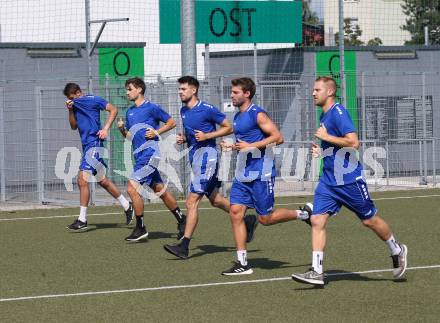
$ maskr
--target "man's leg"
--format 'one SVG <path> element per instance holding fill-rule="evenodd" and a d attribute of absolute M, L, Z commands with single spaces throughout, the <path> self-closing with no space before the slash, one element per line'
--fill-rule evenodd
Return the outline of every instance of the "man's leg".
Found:
<path fill-rule="evenodd" d="M 283 208 L 273 209 L 274 203 L 274 192 L 273 188 L 275 184 L 275 178 L 271 178 L 267 180 L 257 180 L 251 183 L 252 195 L 253 203 L 258 214 L 260 214 L 258 221 L 265 226 L 295 220 L 299 218 L 305 220 L 309 218 L 309 214 L 307 212 L 299 210 L 291 210 Z"/>
<path fill-rule="evenodd" d="M 237 255 L 237 262 L 229 269 L 222 272 L 222 275 L 235 275 L 252 274 L 253 272 L 252 268 L 248 264 L 247 259 L 246 240 L 247 236 L 246 227 L 244 220 L 246 209 L 247 211 L 247 206 L 239 204 L 232 204 L 230 208 L 230 214 L 233 236 L 235 243 Z"/>
<path fill-rule="evenodd" d="M 297 210 L 293 210 L 282 208 L 278 208 L 268 215 L 264 216 L 258 216 L 258 220 L 261 224 L 266 226 L 275 224 L 294 220 L 299 219 L 304 220 L 304 221 L 309 219 L 310 215 L 307 211 Z"/>
<path fill-rule="evenodd" d="M 164 248 L 166 251 L 180 258 L 184 259 L 188 258 L 190 241 L 198 223 L 198 205 L 203 196 L 203 195 L 191 192 L 190 192 L 186 200 L 186 206 L 187 210 L 186 223 L 184 235 L 180 243 L 175 245 L 165 245 Z"/>
<path fill-rule="evenodd" d="M 138 241 L 146 238 L 148 235 L 144 221 L 144 202 L 139 192 L 142 186 L 137 182 L 133 180 L 129 180 L 127 188 L 127 191 L 132 201 L 136 220 L 136 224 L 134 230 L 129 236 L 124 239 L 127 241 Z"/>
<path fill-rule="evenodd" d="M 89 183 L 89 179 L 91 175 L 90 173 L 83 171 L 78 172 L 77 182 L 80 192 L 80 206 L 88 208 L 88 205 L 90 197 Z"/>
<path fill-rule="evenodd" d="M 229 200 L 221 195 L 218 188 L 217 188 L 210 194 L 209 199 L 211 205 L 217 208 L 221 209 L 226 212 L 229 213 L 230 209 L 230 204 Z"/>
<path fill-rule="evenodd" d="M 405 273 L 407 266 L 407 246 L 403 244 L 399 244 L 396 240 L 389 226 L 382 218 L 376 215 L 368 219 L 362 221 L 363 225 L 371 229 L 380 239 L 386 243 L 390 251 L 391 257 L 393 261 L 393 275 L 396 280 L 402 278 Z"/>
<path fill-rule="evenodd" d="M 178 230 L 177 235 L 177 239 L 180 240 L 183 236 L 185 228 L 186 221 L 186 217 L 183 213 L 179 207 L 175 198 L 173 194 L 166 190 L 163 183 L 156 183 L 152 185 L 153 192 L 157 193 L 161 193 L 160 197 L 164 204 L 170 211 L 174 216 L 177 221 L 177 228 Z"/>
<path fill-rule="evenodd" d="M 126 225 L 130 224 L 133 219 L 133 212 L 134 214 L 133 208 L 129 201 L 125 198 L 125 196 L 121 194 L 119 190 L 116 186 L 111 180 L 106 177 L 103 177 L 98 183 L 101 187 L 105 189 L 108 193 L 120 203 L 124 210 L 126 218 Z"/>
<path fill-rule="evenodd" d="M 326 224 L 329 217 L 328 213 L 323 214 L 315 215 L 311 216 L 311 226 L 312 254 L 312 268 L 308 271 L 302 274 L 292 274 L 293 279 L 299 282 L 311 284 L 316 285 L 324 285 L 323 263 L 324 251 L 326 243 Z"/>
<path fill-rule="evenodd" d="M 90 192 L 88 184 L 91 174 L 85 171 L 80 170 L 77 177 L 77 183 L 79 188 L 80 194 L 80 213 L 78 218 L 71 224 L 67 226 L 68 229 L 74 231 L 83 231 L 87 229 L 87 209 L 89 201 L 90 196 Z"/>

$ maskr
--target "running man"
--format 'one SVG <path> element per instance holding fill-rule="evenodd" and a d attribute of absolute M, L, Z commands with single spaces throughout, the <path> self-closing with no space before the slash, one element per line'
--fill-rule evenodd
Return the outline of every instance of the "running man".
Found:
<path fill-rule="evenodd" d="M 124 239 L 127 241 L 135 242 L 147 238 L 148 232 L 144 223 L 144 201 L 140 193 L 144 184 L 149 186 L 156 194 L 160 194 L 160 198 L 176 219 L 178 228 L 177 239 L 180 239 L 183 234 L 185 223 L 185 216 L 178 206 L 175 197 L 168 191 L 167 191 L 157 168 L 160 160 L 158 141 L 160 135 L 174 128 L 176 124 L 174 120 L 158 105 L 145 99 L 144 95 L 146 86 L 142 79 L 136 77 L 127 80 L 125 84 L 128 99 L 135 104 L 126 111 L 126 123 L 121 119 L 118 120 L 118 127 L 122 135 L 126 138 L 131 140 L 135 162 L 133 173 L 128 181 L 127 191 L 132 201 L 136 219 L 136 224 L 131 234 Z M 160 122 L 165 123 L 160 127 Z"/>
<path fill-rule="evenodd" d="M 274 209 L 274 199 L 275 167 L 273 158 L 267 155 L 269 145 L 279 145 L 283 143 L 283 137 L 275 124 L 267 114 L 265 110 L 251 102 L 256 92 L 256 85 L 251 78 L 238 78 L 232 80 L 231 98 L 233 105 L 239 109 L 234 118 L 233 128 L 236 139 L 236 144 L 220 143 L 223 149 L 233 149 L 239 151 L 237 158 L 237 167 L 230 194 L 230 215 L 234 240 L 237 252 L 237 260 L 231 268 L 222 272 L 223 275 L 237 275 L 252 274 L 253 270 L 247 262 L 245 214 L 248 208 L 254 208 L 258 216 L 258 222 L 265 226 L 293 220 L 300 219 L 307 222 L 312 211 L 309 204 L 298 210 L 292 210 L 281 208 Z"/>
<path fill-rule="evenodd" d="M 393 275 L 396 280 L 404 276 L 407 265 L 407 246 L 397 242 L 387 223 L 377 215 L 377 210 L 368 192 L 367 184 L 362 175 L 363 168 L 357 157 L 356 151 L 360 145 L 354 125 L 345 107 L 335 101 L 337 87 L 334 79 L 330 77 L 318 77 L 315 82 L 313 92 L 313 97 L 315 105 L 322 108 L 322 113 L 320 117 L 320 125 L 314 136 L 321 141 L 321 148 L 316 144 L 312 144 L 312 156 L 323 156 L 323 172 L 315 191 L 313 206 L 313 213 L 311 217 L 312 233 L 312 268 L 302 274 L 296 273 L 292 274 L 292 278 L 299 282 L 321 286 L 325 284 L 323 266 L 324 251 L 326 244 L 326 224 L 329 217 L 337 214 L 343 205 L 355 213 L 364 226 L 371 229 L 379 238 L 385 242 L 389 249 L 393 263 Z"/>
<path fill-rule="evenodd" d="M 126 225 L 130 224 L 133 218 L 133 209 L 131 204 L 120 192 L 113 182 L 109 179 L 105 177 L 105 170 L 107 166 L 102 158 L 103 154 L 103 142 L 107 138 L 109 130 L 118 112 L 116 107 L 99 96 L 84 94 L 78 84 L 72 83 L 67 83 L 63 92 L 67 99 L 66 104 L 68 111 L 68 118 L 72 130 L 78 130 L 81 138 L 83 153 L 77 178 L 77 181 L 80 192 L 80 216 L 72 223 L 66 227 L 72 231 L 85 231 L 87 228 L 87 209 L 90 197 L 89 182 L 92 175 L 96 177 L 99 185 L 112 195 L 121 205 L 125 211 L 126 221 Z M 101 130 L 100 115 L 100 110 L 105 110 L 110 113 L 103 128 Z"/>
<path fill-rule="evenodd" d="M 217 176 L 218 170 L 218 153 L 216 147 L 216 138 L 228 135 L 232 133 L 232 127 L 224 114 L 220 112 L 217 108 L 205 102 L 199 100 L 198 95 L 199 83 L 197 79 L 191 76 L 184 76 L 178 79 L 179 87 L 179 95 L 183 105 L 180 111 L 184 129 L 184 135 L 180 134 L 177 137 L 176 144 L 182 144 L 187 143 L 189 149 L 189 160 L 193 174 L 193 178 L 189 187 L 189 192 L 186 200 L 187 218 L 184 237 L 180 243 L 175 245 L 164 245 L 164 249 L 168 252 L 180 258 L 184 259 L 188 258 L 190 241 L 198 223 L 198 205 L 204 195 L 208 198 L 212 206 L 219 208 L 229 213 L 230 206 L 229 201 L 219 193 L 219 189 L 222 185 Z M 219 124 L 219 129 L 215 128 Z"/>

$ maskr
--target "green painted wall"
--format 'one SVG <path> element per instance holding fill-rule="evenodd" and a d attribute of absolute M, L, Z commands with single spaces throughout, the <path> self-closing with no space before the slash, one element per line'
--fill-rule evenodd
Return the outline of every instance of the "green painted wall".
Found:
<path fill-rule="evenodd" d="M 99 54 L 99 82 L 101 91 L 100 95 L 116 106 L 119 111 L 118 118 L 121 117 L 125 119 L 125 115 L 126 111 L 131 104 L 126 98 L 125 81 L 129 78 L 137 76 L 143 78 L 144 76 L 144 48 L 100 48 L 98 52 Z M 120 134 L 117 128 L 117 118 L 112 127 L 110 138 L 107 143 L 110 154 L 111 161 L 109 170 L 125 170 L 125 166 L 123 160 L 123 138 Z M 117 181 L 125 179 L 113 172 L 107 174 Z M 102 114 L 103 119 L 108 116 Z"/>

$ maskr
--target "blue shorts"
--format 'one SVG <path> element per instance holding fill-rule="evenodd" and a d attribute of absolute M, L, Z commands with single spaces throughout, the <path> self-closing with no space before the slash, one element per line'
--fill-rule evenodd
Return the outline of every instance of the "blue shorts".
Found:
<path fill-rule="evenodd" d="M 191 163 L 192 175 L 191 183 L 188 188 L 189 192 L 201 195 L 205 195 L 209 198 L 213 192 L 217 189 L 221 187 L 222 183 L 218 178 L 218 164 L 217 157 L 204 164 L 204 167 L 202 167 L 196 163 Z"/>
<path fill-rule="evenodd" d="M 142 185 L 146 184 L 150 187 L 151 187 L 155 184 L 160 184 L 164 183 L 157 168 L 151 166 L 147 163 L 136 163 L 134 166 L 134 170 L 130 177 L 130 179 L 135 181 Z"/>
<path fill-rule="evenodd" d="M 98 171 L 104 168 L 108 168 L 102 157 L 104 148 L 102 139 L 96 141 L 92 142 L 82 146 L 83 152 L 79 168 L 80 171 L 84 171 L 92 173 L 94 175 L 96 175 Z"/>
<path fill-rule="evenodd" d="M 275 178 L 271 177 L 269 181 L 256 180 L 249 182 L 241 182 L 235 179 L 234 180 L 231 188 L 230 195 L 230 203 L 233 204 L 245 205 L 249 208 L 254 208 L 258 215 L 265 216 L 271 213 L 273 209 L 274 203 L 274 188 Z"/>
<path fill-rule="evenodd" d="M 331 215 L 338 213 L 342 206 L 342 205 L 346 207 L 356 214 L 360 220 L 366 220 L 371 218 L 376 214 L 377 210 L 373 202 L 370 198 L 366 182 L 362 179 L 358 179 L 356 182 L 339 186 L 330 186 L 320 181 L 315 191 L 313 206 L 313 214 L 315 215 L 328 213 Z"/>
<path fill-rule="evenodd" d="M 217 169 L 215 172 L 209 179 L 195 180 L 192 181 L 189 186 L 189 192 L 207 196 L 209 198 L 213 192 L 217 189 L 221 187 L 222 183 L 218 178 L 217 175 Z"/>

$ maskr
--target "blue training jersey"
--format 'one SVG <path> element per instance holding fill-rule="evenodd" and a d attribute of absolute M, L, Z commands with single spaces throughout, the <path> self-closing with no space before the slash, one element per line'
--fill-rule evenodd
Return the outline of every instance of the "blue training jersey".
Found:
<path fill-rule="evenodd" d="M 105 109 L 108 103 L 106 100 L 101 97 L 92 95 L 85 95 L 81 97 L 73 99 L 73 111 L 77 124 L 82 144 L 85 145 L 97 140 L 98 140 L 98 131 L 101 130 L 100 115 L 100 111 Z"/>
<path fill-rule="evenodd" d="M 320 180 L 328 185 L 337 186 L 353 183 L 362 176 L 362 166 L 357 157 L 357 151 L 353 149 L 344 148 L 322 141 L 321 143 L 321 147 L 323 151 L 323 171 Z M 344 137 L 347 133 L 357 132 L 349 114 L 345 107 L 338 103 L 335 103 L 326 113 L 322 113 L 320 117 L 320 123 L 324 125 L 330 135 L 338 137 Z"/>
<path fill-rule="evenodd" d="M 222 123 L 226 117 L 226 115 L 222 113 L 215 107 L 205 102 L 199 100 L 197 104 L 191 108 L 183 106 L 180 111 L 188 147 L 190 147 L 189 158 L 191 165 L 193 162 L 193 158 L 196 151 L 201 148 L 208 147 L 216 148 L 216 139 L 211 139 L 199 142 L 196 141 L 195 134 L 195 129 L 206 133 L 208 133 L 216 131 L 216 125 Z M 202 164 L 206 164 L 205 160 Z"/>
<path fill-rule="evenodd" d="M 259 113 L 267 114 L 267 112 L 262 108 L 252 103 L 245 112 L 237 112 L 234 117 L 233 128 L 237 142 L 240 140 L 249 143 L 253 143 L 263 140 L 268 136 L 262 131 L 257 122 L 257 117 Z M 246 153 L 246 160 L 244 172 L 244 176 L 256 179 L 265 179 L 267 180 L 276 175 L 274 162 L 273 158 L 266 157 L 266 148 L 260 149 L 260 155 L 258 158 L 255 153 L 249 152 Z M 249 172 L 253 172 L 257 177 L 254 176 Z M 240 180 L 237 176 L 236 179 Z"/>
<path fill-rule="evenodd" d="M 171 118 L 169 114 L 162 109 L 159 105 L 145 100 L 141 105 L 138 106 L 134 105 L 127 110 L 126 115 L 126 127 L 132 135 L 132 146 L 136 163 L 147 163 L 153 154 L 159 152 L 157 143 L 158 137 L 148 140 L 145 135 L 148 128 L 152 128 L 156 130 L 160 128 L 160 122 L 166 122 Z"/>

